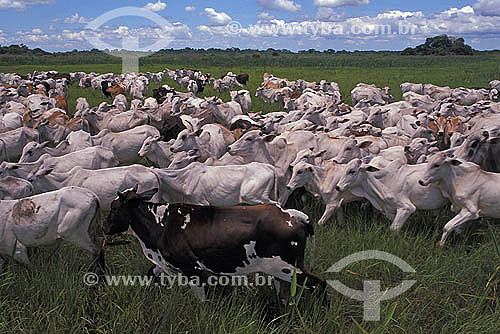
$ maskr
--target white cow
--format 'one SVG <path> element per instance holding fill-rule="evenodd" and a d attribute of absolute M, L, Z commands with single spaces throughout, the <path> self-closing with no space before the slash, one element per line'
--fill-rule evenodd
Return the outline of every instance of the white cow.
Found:
<path fill-rule="evenodd" d="M 383 169 L 380 169 L 372 165 L 363 165 L 360 159 L 356 159 L 347 164 L 346 171 L 339 181 L 336 190 L 342 192 L 349 190 L 356 196 L 366 198 L 378 210 L 382 212 L 385 216 L 393 221 L 391 227 L 392 230 L 399 231 L 411 214 L 413 214 L 417 209 L 430 210 L 439 209 L 448 203 L 436 185 L 420 186 L 419 181 L 427 168 L 427 164 L 413 165 L 406 165 L 400 160 L 395 161 Z"/>
<path fill-rule="evenodd" d="M 252 102 L 250 92 L 247 90 L 242 90 L 238 91 L 232 91 L 230 92 L 231 100 L 240 104 L 243 114 L 248 114 L 249 111 L 250 113 Z"/>
<path fill-rule="evenodd" d="M 337 218 L 341 223 L 343 219 L 342 211 L 340 207 L 343 202 L 346 203 L 361 199 L 353 195 L 349 192 L 339 193 L 336 189 L 337 184 L 346 169 L 346 165 L 338 164 L 327 160 L 322 162 L 320 166 L 316 166 L 303 161 L 297 162 L 294 166 L 292 176 L 287 186 L 290 192 L 298 188 L 303 187 L 315 197 L 320 197 L 326 206 L 323 214 L 318 222 L 319 225 L 323 225 L 331 216 L 335 212 L 337 212 Z"/>
<path fill-rule="evenodd" d="M 23 127 L 0 134 L 0 161 L 16 161 L 23 153 L 23 149 L 26 144 L 32 141 L 37 143 L 39 140 L 39 133 L 35 130 L 30 128 Z"/>
<path fill-rule="evenodd" d="M 200 159 L 202 162 L 211 157 L 218 159 L 226 152 L 228 144 L 225 139 L 223 131 L 221 127 L 213 124 L 208 124 L 203 126 L 200 130 L 193 132 L 187 129 L 184 130 L 179 133 L 177 138 L 170 148 L 171 151 L 175 153 L 183 151 L 196 150 L 200 153 Z"/>
<path fill-rule="evenodd" d="M 78 166 L 86 169 L 90 169 L 94 170 L 114 167 L 118 165 L 118 160 L 116 160 L 112 151 L 101 146 L 95 146 L 61 156 L 52 157 L 50 154 L 44 153 L 39 159 L 34 162 L 20 163 L 11 163 L 3 162 L 0 166 L 0 177 L 9 176 L 13 176 L 24 179 L 27 179 L 32 171 L 43 166 L 51 166 L 57 171 L 67 171 Z"/>
<path fill-rule="evenodd" d="M 145 140 L 149 137 L 153 137 L 160 136 L 159 130 L 149 125 L 142 125 L 123 132 L 114 133 L 106 129 L 101 131 L 98 135 L 92 137 L 93 144 L 102 146 L 112 150 L 117 160 L 121 163 L 134 163 L 141 159 L 138 153 L 140 150 Z"/>
<path fill-rule="evenodd" d="M 161 136 L 149 136 L 144 142 L 138 153 L 141 158 L 146 158 L 152 162 L 156 167 L 163 168 L 167 168 L 171 163 L 174 157 L 174 153 L 170 149 L 175 141 L 173 139 L 168 142 L 161 141 Z"/>
<path fill-rule="evenodd" d="M 76 167 L 69 171 L 63 172 L 56 172 L 51 167 L 37 169 L 28 180 L 32 183 L 35 193 L 42 193 L 62 188 L 68 186 L 75 186 L 85 188 L 91 190 L 98 196 L 101 207 L 104 211 L 109 211 L 111 203 L 116 197 L 117 191 L 122 191 L 134 187 L 137 183 L 143 189 L 159 188 L 158 177 L 153 173 L 151 169 L 141 165 L 130 165 L 132 166 L 110 168 L 97 170 L 87 170 L 80 167 Z"/>
<path fill-rule="evenodd" d="M 252 163 L 245 165 L 221 166 L 207 166 L 197 161 L 180 170 L 158 169 L 153 170 L 159 176 L 160 182 L 161 199 L 169 203 L 182 203 L 198 205 L 223 206 L 231 206 L 241 204 L 276 204 L 277 176 L 276 169 L 269 164 L 257 163 Z"/>
<path fill-rule="evenodd" d="M 0 200 L 11 200 L 18 199 L 26 197 L 33 195 L 33 188 L 30 182 L 26 181 L 26 180 L 10 176 L 0 179 Z"/>
<path fill-rule="evenodd" d="M 444 153 L 438 153 L 431 158 L 424 173 L 421 178 L 420 185 L 435 185 L 451 202 L 455 211 L 460 212 L 444 226 L 443 233 L 440 243 L 443 247 L 447 238 L 451 232 L 455 230 L 460 232 L 464 224 L 470 221 L 485 217 L 500 218 L 500 188 L 497 186 L 500 182 L 500 174 L 483 171 L 479 166 L 473 163 L 450 158 Z"/>
<path fill-rule="evenodd" d="M 27 250 L 28 247 L 50 246 L 60 240 L 64 240 L 84 249 L 100 259 L 100 264 L 104 267 L 104 259 L 102 249 L 100 245 L 99 224 L 99 201 L 95 194 L 88 190 L 74 187 L 68 187 L 56 191 L 19 200 L 4 200 L 0 202 L 0 255 L 11 256 L 17 261 L 30 266 Z"/>

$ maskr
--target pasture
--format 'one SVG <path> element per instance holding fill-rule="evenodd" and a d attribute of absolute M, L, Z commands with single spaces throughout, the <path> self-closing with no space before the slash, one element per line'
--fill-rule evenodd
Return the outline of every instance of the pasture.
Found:
<path fill-rule="evenodd" d="M 400 234 L 389 231 L 389 221 L 377 212 L 354 203 L 345 209 L 346 223 L 342 225 L 332 218 L 323 226 L 315 226 L 316 238 L 315 273 L 326 279 L 338 280 L 351 288 L 361 290 L 365 280 L 380 280 L 383 289 L 390 289 L 405 279 L 418 281 L 409 291 L 394 299 L 382 302 L 381 322 L 364 322 L 362 303 L 348 298 L 329 288 L 325 296 L 305 291 L 297 306 L 280 306 L 271 288 L 265 287 L 259 289 L 239 287 L 228 291 L 210 289 L 207 302 L 201 304 L 187 287 L 162 288 L 157 286 L 109 286 L 102 284 L 88 288 L 83 281 L 91 257 L 86 252 L 65 243 L 56 248 L 30 250 L 31 269 L 8 260 L 0 275 L 0 333 L 264 333 L 498 333 L 500 326 L 500 301 L 498 295 L 500 279 L 500 230 L 494 220 L 484 219 L 479 228 L 467 231 L 464 237 L 456 237 L 442 249 L 438 244 L 443 225 L 454 215 L 450 212 L 442 212 L 437 218 L 426 212 L 412 216 Z M 254 96 L 265 72 L 293 80 L 300 78 L 311 81 L 324 79 L 339 83 L 345 102 L 351 104 L 349 93 L 357 83 L 362 82 L 391 87 L 396 100 L 402 99 L 399 85 L 403 82 L 426 82 L 453 87 L 486 87 L 489 81 L 500 78 L 499 56 L 484 55 L 471 57 L 431 57 L 427 58 L 391 56 L 374 61 L 370 55 L 352 56 L 361 58 L 344 62 L 344 56 L 338 58 L 340 64 L 330 61 L 297 60 L 294 66 L 292 60 L 276 64 L 261 59 L 265 65 L 259 65 L 256 58 L 250 65 L 234 61 L 225 66 L 216 62 L 174 59 L 171 63 L 144 64 L 140 71 L 159 71 L 168 68 L 191 67 L 218 77 L 229 71 L 250 74 L 248 88 Z M 106 258 L 108 275 L 144 275 L 150 266 L 134 238 L 130 245 L 108 248 Z M 357 252 L 372 249 L 388 252 L 402 258 L 417 271 L 413 274 L 403 273 L 399 268 L 385 262 L 372 260 L 353 264 L 337 275 L 324 272 L 340 259 Z M 34 65 L 0 66 L 0 72 L 28 73 L 34 70 L 120 72 L 119 64 L 84 64 L 80 65 Z M 105 100 L 100 91 L 79 88 L 75 83 L 70 89 L 68 101 L 71 114 L 77 97 L 86 97 L 92 107 Z M 311 199 L 296 208 L 308 214 L 314 224 L 320 217 L 323 209 L 318 202 Z M 266 104 L 254 97 L 252 111 L 278 111 L 280 106 Z M 214 91 L 208 87 L 204 96 L 214 95 Z M 166 80 L 169 85 L 176 87 L 173 82 Z"/>

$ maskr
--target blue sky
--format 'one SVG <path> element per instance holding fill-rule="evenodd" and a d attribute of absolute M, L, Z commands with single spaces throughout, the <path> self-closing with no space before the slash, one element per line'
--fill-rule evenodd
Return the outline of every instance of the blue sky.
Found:
<path fill-rule="evenodd" d="M 54 0 L 0 0 L 0 45 L 23 44 L 51 51 L 81 50 L 93 48 L 95 43 L 88 40 L 92 38 L 105 42 L 109 46 L 121 48 L 123 41 L 137 40 L 136 49 L 145 49 L 161 40 L 160 47 L 225 48 L 232 47 L 262 49 L 271 48 L 297 50 L 313 48 L 322 50 L 331 48 L 337 50 L 397 50 L 422 43 L 426 37 L 442 34 L 464 37 L 469 44 L 478 49 L 500 49 L 500 0 L 440 0 L 403 1 L 387 0 L 309 0 L 183 1 L 163 0 L 139 1 L 123 0 L 119 1 L 105 0 L 70 1 Z M 123 6 L 135 6 L 92 30 L 87 24 L 104 14 Z M 136 17 L 137 13 L 147 17 Z"/>

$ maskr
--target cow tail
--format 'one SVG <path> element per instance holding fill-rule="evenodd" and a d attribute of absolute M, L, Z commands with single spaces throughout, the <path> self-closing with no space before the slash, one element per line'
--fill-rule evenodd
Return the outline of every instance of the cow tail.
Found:
<path fill-rule="evenodd" d="M 313 224 L 309 222 L 310 223 L 305 224 L 307 229 L 307 234 L 310 239 L 311 244 L 310 251 L 309 270 L 311 273 L 313 270 L 314 263 L 315 249 L 315 237 L 314 228 Z"/>

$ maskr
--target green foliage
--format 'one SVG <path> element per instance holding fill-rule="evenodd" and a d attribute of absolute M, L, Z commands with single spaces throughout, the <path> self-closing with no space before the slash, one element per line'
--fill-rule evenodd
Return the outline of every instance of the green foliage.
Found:
<path fill-rule="evenodd" d="M 464 38 L 456 38 L 450 37 L 446 35 L 441 35 L 431 38 L 427 38 L 425 43 L 418 46 L 414 48 L 407 48 L 400 54 L 405 55 L 437 55 L 441 56 L 454 55 L 473 55 L 475 51 L 469 46 L 465 44 Z"/>

